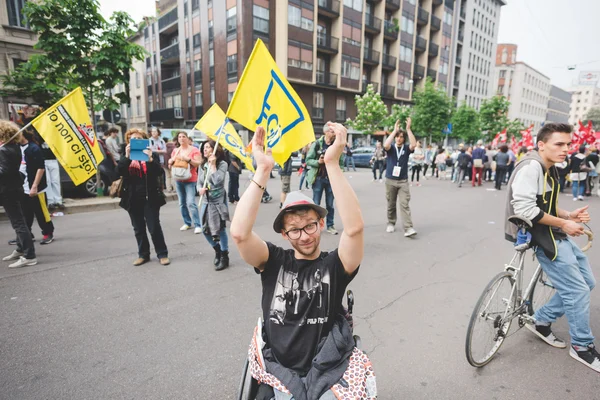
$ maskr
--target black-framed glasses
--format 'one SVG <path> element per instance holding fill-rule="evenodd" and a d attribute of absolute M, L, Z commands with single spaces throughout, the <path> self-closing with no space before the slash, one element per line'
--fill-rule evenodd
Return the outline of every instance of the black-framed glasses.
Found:
<path fill-rule="evenodd" d="M 314 233 L 318 230 L 319 224 L 318 220 L 308 224 L 301 228 L 297 228 L 291 229 L 285 232 L 285 233 L 290 239 L 295 240 L 299 239 L 301 236 L 303 230 L 307 235 L 315 234 Z"/>

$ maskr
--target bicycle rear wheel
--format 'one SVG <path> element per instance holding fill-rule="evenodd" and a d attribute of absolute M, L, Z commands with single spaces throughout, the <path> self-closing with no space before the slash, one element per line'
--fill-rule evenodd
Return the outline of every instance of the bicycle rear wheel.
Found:
<path fill-rule="evenodd" d="M 466 340 L 466 356 L 469 363 L 475 367 L 481 367 L 489 363 L 501 346 L 511 326 L 512 318 L 504 319 L 515 309 L 516 301 L 516 294 L 513 289 L 515 282 L 511 274 L 507 272 L 502 272 L 494 277 L 484 290 L 477 303 L 471 317 L 468 328 Z"/>
<path fill-rule="evenodd" d="M 549 301 L 556 291 L 545 272 L 538 265 L 538 272 L 536 270 L 535 283 L 529 296 L 528 301 L 528 313 L 533 316 L 535 312 Z"/>

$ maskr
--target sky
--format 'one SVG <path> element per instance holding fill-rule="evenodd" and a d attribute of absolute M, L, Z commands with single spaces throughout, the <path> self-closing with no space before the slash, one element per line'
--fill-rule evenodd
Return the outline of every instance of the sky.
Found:
<path fill-rule="evenodd" d="M 600 45 L 598 41 L 598 30 L 597 19 L 600 14 L 600 0 L 507 0 L 508 5 L 502 7 L 498 42 L 518 44 L 517 61 L 522 61 L 550 78 L 552 84 L 567 90 L 578 77 L 580 71 L 600 71 Z M 575 70 L 569 71 L 566 66 L 576 66 Z"/>
<path fill-rule="evenodd" d="M 598 41 L 598 28 L 595 20 L 600 14 L 600 0 L 507 0 L 508 4 L 501 8 L 501 16 L 499 30 L 499 43 L 512 43 L 518 45 L 517 60 L 525 62 L 551 79 L 551 83 L 566 90 L 568 90 L 579 75 L 579 71 L 600 71 L 600 45 Z M 153 16 L 155 12 L 155 0 L 100 0 L 102 14 L 107 18 L 116 10 L 127 11 L 137 23 L 145 16 Z M 567 66 L 575 66 L 575 70 L 569 71 Z"/>

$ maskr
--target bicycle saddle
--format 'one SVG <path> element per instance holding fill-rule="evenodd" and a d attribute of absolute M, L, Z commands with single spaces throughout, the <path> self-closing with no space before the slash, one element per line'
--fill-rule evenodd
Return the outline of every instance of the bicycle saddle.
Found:
<path fill-rule="evenodd" d="M 532 222 L 528 219 L 522 216 L 517 215 L 513 215 L 508 218 L 508 221 L 514 224 L 520 229 L 529 229 L 533 227 L 533 226 Z"/>

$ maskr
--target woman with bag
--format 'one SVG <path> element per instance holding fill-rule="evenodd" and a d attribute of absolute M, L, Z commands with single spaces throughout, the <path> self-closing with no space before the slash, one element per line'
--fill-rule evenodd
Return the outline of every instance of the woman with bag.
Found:
<path fill-rule="evenodd" d="M 195 226 L 194 233 L 199 234 L 202 230 L 197 206 L 195 202 L 196 187 L 196 183 L 198 175 L 197 168 L 200 163 L 200 151 L 195 147 L 190 145 L 190 141 L 186 132 L 179 132 L 177 137 L 178 143 L 178 148 L 174 150 L 168 164 L 170 165 L 172 178 L 176 181 L 176 189 L 179 201 L 180 211 L 185 224 L 179 229 L 183 231 L 191 229 L 192 225 Z"/>
<path fill-rule="evenodd" d="M 203 198 L 201 206 L 201 218 L 203 226 L 203 232 L 206 239 L 215 251 L 215 255 L 214 264 L 217 271 L 223 270 L 229 266 L 228 238 L 226 228 L 226 222 L 229 221 L 229 215 L 226 197 L 225 185 L 225 179 L 228 168 L 224 153 L 221 147 L 218 147 L 214 155 L 215 141 L 209 140 L 202 145 L 201 151 L 203 155 L 198 174 L 197 188 L 199 193 Z M 208 180 L 206 187 L 204 187 L 206 175 Z"/>
<path fill-rule="evenodd" d="M 150 233 L 154 247 L 161 265 L 169 265 L 168 252 L 160 222 L 159 213 L 160 208 L 167 203 L 162 188 L 162 169 L 158 154 L 154 153 L 149 149 L 143 151 L 148 157 L 149 161 L 138 161 L 130 159 L 130 139 L 148 139 L 146 133 L 138 129 L 131 129 L 125 133 L 125 146 L 124 156 L 120 158 L 117 167 L 118 172 L 121 177 L 120 207 L 128 211 L 134 231 L 138 247 L 138 258 L 132 263 L 136 267 L 150 261 L 150 247 L 146 231 L 146 226 Z"/>

